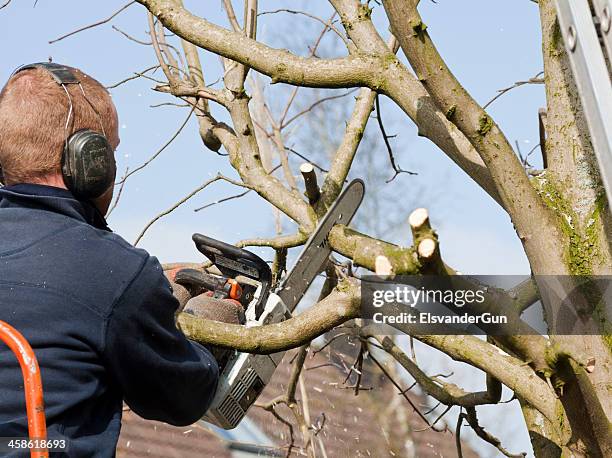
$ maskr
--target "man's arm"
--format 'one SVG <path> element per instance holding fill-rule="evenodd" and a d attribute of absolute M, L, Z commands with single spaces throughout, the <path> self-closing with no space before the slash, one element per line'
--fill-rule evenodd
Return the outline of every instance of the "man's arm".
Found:
<path fill-rule="evenodd" d="M 217 363 L 208 350 L 194 342 L 189 341 L 175 325 L 174 316 L 179 304 L 172 294 L 170 285 L 163 274 L 161 266 L 155 258 L 149 256 L 141 270 L 116 303 L 106 325 L 103 354 L 112 377 L 117 382 L 126 402 L 136 413 L 144 418 L 163 421 L 175 425 L 188 425 L 199 419 L 206 411 L 214 396 L 219 374 Z"/>

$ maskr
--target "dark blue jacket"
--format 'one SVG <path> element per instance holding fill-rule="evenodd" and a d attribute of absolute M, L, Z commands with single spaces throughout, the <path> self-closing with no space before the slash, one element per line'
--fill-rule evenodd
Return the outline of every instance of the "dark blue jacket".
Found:
<path fill-rule="evenodd" d="M 191 424 L 202 416 L 212 401 L 218 379 L 218 365 L 206 348 L 188 340 L 175 326 L 174 317 L 178 304 L 157 260 L 143 250 L 135 248 L 108 229 L 104 220 L 92 205 L 75 200 L 69 191 L 41 185 L 21 184 L 0 189 L 0 319 L 17 328 L 33 347 L 41 368 L 49 438 L 65 437 L 69 442 L 68 457 L 114 457 L 120 428 L 123 401 L 142 417 L 180 425 Z M 13 353 L 0 342 L 0 437 L 16 436 L 28 437 L 22 376 Z"/>

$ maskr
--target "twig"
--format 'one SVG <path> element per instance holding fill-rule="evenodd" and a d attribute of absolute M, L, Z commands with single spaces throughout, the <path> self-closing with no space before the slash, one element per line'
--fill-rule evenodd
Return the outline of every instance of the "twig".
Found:
<path fill-rule="evenodd" d="M 108 86 L 106 86 L 106 89 L 113 89 L 125 83 L 138 78 L 143 77 L 144 74 L 150 71 L 155 70 L 159 68 L 159 65 L 155 65 L 148 68 L 140 72 L 135 72 L 134 75 L 127 78 L 112 85 Z"/>
<path fill-rule="evenodd" d="M 359 393 L 363 371 L 363 366 L 364 354 L 367 348 L 365 343 L 362 340 L 356 363 L 356 373 L 358 374 L 354 389 L 354 394 L 356 397 Z"/>
<path fill-rule="evenodd" d="M 130 35 L 126 32 L 113 25 L 112 28 L 113 29 L 121 34 L 128 39 L 142 45 L 148 46 L 152 45 L 152 42 L 148 42 L 140 40 Z"/>
<path fill-rule="evenodd" d="M 294 149 L 289 147 L 285 147 L 285 149 L 311 164 L 319 170 L 324 173 L 328 173 L 328 170 L 322 167 Z"/>
<path fill-rule="evenodd" d="M 149 105 L 150 108 L 157 108 L 165 106 L 169 106 L 183 108 L 192 107 L 195 105 L 189 103 L 181 104 L 169 102 L 163 102 L 161 103 L 160 103 Z"/>
<path fill-rule="evenodd" d="M 136 3 L 136 1 L 130 1 L 122 7 L 116 11 L 109 17 L 105 19 L 89 25 L 80 28 L 72 32 L 66 34 L 48 42 L 50 44 L 52 44 L 69 37 L 85 30 L 90 29 L 109 22 L 122 12 L 132 5 Z"/>
<path fill-rule="evenodd" d="M 198 208 L 194 209 L 194 213 L 205 209 L 225 202 L 228 201 L 240 198 L 251 192 L 251 189 L 249 189 L 245 191 L 231 196 L 225 197 L 213 202 L 207 204 Z"/>
<path fill-rule="evenodd" d="M 455 442 L 457 450 L 457 457 L 459 458 L 463 458 L 462 450 L 461 437 L 461 430 L 463 419 L 463 409 L 461 406 L 457 421 L 455 433 Z"/>
<path fill-rule="evenodd" d="M 532 166 L 528 161 L 529 156 L 539 147 L 540 147 L 540 144 L 535 145 L 527 154 L 523 156 L 519 144 L 517 140 L 515 140 L 515 144 L 520 161 L 524 168 L 527 169 L 531 168 Z"/>
<path fill-rule="evenodd" d="M 330 96 L 322 98 L 318 100 L 313 103 L 307 108 L 299 112 L 290 118 L 280 126 L 281 129 L 285 128 L 294 121 L 305 114 L 311 111 L 315 108 L 322 103 L 332 100 L 342 98 L 353 93 L 359 89 L 353 89 L 339 95 Z"/>
<path fill-rule="evenodd" d="M 437 432 L 442 432 L 446 430 L 446 428 L 443 430 L 436 429 L 435 426 L 431 425 L 428 420 L 420 411 L 410 398 L 407 395 L 401 387 L 391 376 L 381 363 L 370 353 L 370 357 L 381 370 L 383 373 L 392 383 L 400 392 L 406 401 L 410 404 L 413 409 L 422 420 L 433 430 Z"/>
<path fill-rule="evenodd" d="M 142 238 L 148 229 L 156 222 L 163 217 L 171 213 L 177 208 L 186 202 L 198 193 L 211 184 L 217 181 L 226 178 L 219 174 L 215 177 L 205 182 L 169 208 L 156 216 L 146 224 L 134 242 L 134 246 L 136 246 Z"/>
<path fill-rule="evenodd" d="M 437 409 L 441 404 L 441 403 L 439 400 L 438 403 L 434 406 L 432 407 L 428 410 L 424 412 L 423 411 L 424 415 L 428 415 Z"/>
<path fill-rule="evenodd" d="M 249 193 L 252 189 L 248 189 L 247 191 L 234 195 L 223 198 L 216 201 L 194 209 L 194 212 L 197 212 L 213 206 L 227 201 L 237 199 L 242 197 Z M 280 168 L 280 164 L 279 165 L 275 167 L 269 172 L 271 173 Z"/>
<path fill-rule="evenodd" d="M 510 458 L 522 458 L 526 456 L 526 453 L 513 454 L 509 452 L 501 445 L 501 441 L 496 437 L 487 432 L 479 423 L 477 418 L 476 411 L 475 407 L 469 407 L 465 409 L 467 413 L 464 417 L 465 419 L 475 432 L 481 439 L 497 448 L 502 454 Z"/>
<path fill-rule="evenodd" d="M 151 37 L 152 45 L 154 49 L 156 56 L 164 74 L 168 80 L 171 87 L 177 84 L 180 80 L 180 75 L 174 75 L 165 59 L 164 59 L 158 38 L 153 13 L 147 12 L 149 27 L 149 32 Z M 163 25 L 162 27 L 162 36 L 163 34 Z"/>
<path fill-rule="evenodd" d="M 144 168 L 148 165 L 162 153 L 178 136 L 187 124 L 192 115 L 194 111 L 195 107 L 192 107 L 187 117 L 174 134 L 165 144 L 146 161 L 144 163 L 133 170 L 124 177 L 116 184 L 120 184 L 126 180 L 131 176 Z"/>
<path fill-rule="evenodd" d="M 350 48 L 350 44 L 340 31 L 334 26 L 331 21 L 327 22 L 320 18 L 304 11 L 293 10 L 287 9 L 276 9 L 278 10 L 265 11 L 258 14 L 258 16 L 280 13 L 281 12 L 298 15 L 303 15 L 319 22 L 323 24 L 327 28 L 333 31 L 344 43 L 347 48 Z"/>
<path fill-rule="evenodd" d="M 325 26 L 321 31 L 315 42 L 310 50 L 309 56 L 314 57 L 319 46 L 323 38 L 329 29 L 329 24 L 331 24 L 335 17 L 337 13 L 335 10 Z M 295 99 L 300 88 L 300 86 L 295 86 L 286 104 L 282 114 L 279 121 L 279 125 L 283 125 L 287 115 Z"/>
<path fill-rule="evenodd" d="M 349 332 L 343 332 L 335 335 L 327 341 L 324 345 L 317 349 L 312 352 L 313 357 L 318 353 L 322 351 L 326 348 L 336 340 L 344 336 L 352 334 Z"/>
<path fill-rule="evenodd" d="M 541 71 L 533 77 L 527 80 L 523 81 L 519 81 L 508 87 L 498 90 L 498 94 L 495 96 L 482 107 L 485 109 L 489 106 L 495 101 L 503 95 L 515 88 L 528 84 L 543 84 L 545 79 L 540 76 L 545 72 Z"/>
<path fill-rule="evenodd" d="M 406 173 L 410 175 L 417 175 L 417 173 L 411 171 L 407 171 L 402 169 L 396 164 L 391 146 L 389 140 L 390 137 L 386 134 L 381 115 L 380 105 L 378 92 L 375 97 L 376 114 L 376 118 L 383 137 L 384 142 L 387 149 L 392 167 L 395 173 L 386 183 L 393 181 L 400 173 Z"/>
<path fill-rule="evenodd" d="M 10 4 L 12 0 L 7 0 L 4 4 L 0 5 L 0 10 L 5 8 L 6 7 Z"/>
<path fill-rule="evenodd" d="M 308 236 L 301 232 L 295 234 L 285 235 L 280 235 L 270 238 L 265 238 L 245 239 L 237 243 L 236 246 L 243 248 L 249 246 L 255 246 L 277 248 L 292 248 L 301 245 L 306 241 Z"/>
<path fill-rule="evenodd" d="M 453 406 L 454 405 L 450 405 L 446 407 L 446 408 L 431 424 L 430 428 L 432 428 L 433 429 L 436 424 L 448 413 Z M 413 431 L 417 432 L 421 432 L 427 430 L 428 428 L 426 429 L 416 429 Z M 447 427 L 445 424 L 445 429 L 446 431 Z M 427 411 L 428 414 L 431 411 Z"/>
<path fill-rule="evenodd" d="M 113 204 L 109 210 L 108 211 L 106 217 L 108 218 L 116 207 L 117 207 L 119 201 L 122 195 L 123 190 L 125 185 L 125 180 L 123 180 L 120 186 L 115 200 Z M 124 173 L 124 177 L 126 176 L 129 171 L 129 167 L 126 167 L 126 169 Z"/>
<path fill-rule="evenodd" d="M 304 365 L 310 344 L 306 344 L 299 348 L 298 353 L 293 366 L 290 376 L 287 389 L 286 396 L 288 404 L 296 404 L 295 394 L 297 386 L 298 381 Z"/>
<path fill-rule="evenodd" d="M 223 0 L 223 1 L 226 11 L 227 16 L 232 28 L 235 32 L 241 32 L 241 28 L 237 20 L 237 19 L 231 0 Z"/>

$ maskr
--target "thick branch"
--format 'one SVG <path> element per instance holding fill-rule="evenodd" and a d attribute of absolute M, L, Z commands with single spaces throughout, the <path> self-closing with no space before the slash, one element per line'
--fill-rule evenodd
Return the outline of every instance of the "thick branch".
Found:
<path fill-rule="evenodd" d="M 444 404 L 448 406 L 457 405 L 464 407 L 471 407 L 484 404 L 494 404 L 499 402 L 501 398 L 501 384 L 494 378 L 487 376 L 487 391 L 470 393 L 465 391 L 456 385 L 438 380 L 434 380 L 426 374 L 387 336 L 376 335 L 369 333 L 362 333 L 365 338 L 374 338 L 401 366 L 405 368 L 408 372 L 422 388 L 425 392 Z"/>
<path fill-rule="evenodd" d="M 302 86 L 338 88 L 360 86 L 368 86 L 373 78 L 373 69 L 377 68 L 378 58 L 366 56 L 351 56 L 335 59 L 320 59 L 299 57 L 287 51 L 269 47 L 245 36 L 228 30 L 195 16 L 171 0 L 137 0 L 153 13 L 170 30 L 185 39 L 216 54 L 241 63 L 271 77 L 275 80 Z"/>
<path fill-rule="evenodd" d="M 489 173 L 483 165 L 482 161 L 470 143 L 434 104 L 423 87 L 414 77 L 387 49 L 379 56 L 361 52 L 341 59 L 322 59 L 298 57 L 286 51 L 272 48 L 248 38 L 239 33 L 229 31 L 193 15 L 170 0 L 138 0 L 162 21 L 167 28 L 183 38 L 205 49 L 243 64 L 271 77 L 273 81 L 302 86 L 335 88 L 360 86 L 383 92 L 394 100 L 419 127 L 419 134 L 428 137 L 495 199 L 500 201 Z"/>
<path fill-rule="evenodd" d="M 456 79 L 436 49 L 417 10 L 418 0 L 385 0 L 384 6 L 391 24 L 392 31 L 396 35 L 405 54 L 420 80 L 441 110 L 447 113 L 452 112 L 451 120 L 469 140 L 480 155 L 490 172 L 504 206 L 510 215 L 518 233 L 522 240 L 534 272 L 539 273 L 568 273 L 563 261 L 563 239 L 555 219 L 530 183 L 528 178 L 507 139 L 490 116 L 478 104 Z M 551 230 L 542 231 L 543 226 Z"/>
<path fill-rule="evenodd" d="M 358 316 L 360 312 L 360 288 L 354 283 L 347 281 L 341 283 L 330 295 L 318 303 L 308 308 L 304 312 L 281 323 L 257 327 L 247 327 L 201 319 L 185 313 L 179 315 L 178 321 L 182 330 L 189 338 L 203 344 L 235 349 L 239 351 L 262 354 L 269 354 L 297 347 L 305 344 L 336 326 Z"/>
<path fill-rule="evenodd" d="M 392 98 L 413 121 L 418 126 L 419 134 L 430 139 L 499 203 L 501 202 L 494 184 L 480 157 L 469 141 L 452 122 L 453 110 L 440 110 L 431 98 L 421 82 L 417 80 L 395 56 L 391 54 L 371 21 L 371 12 L 368 6 L 356 0 L 330 0 L 340 15 L 347 33 L 362 52 L 380 55 L 385 73 L 377 85 L 369 87 Z"/>

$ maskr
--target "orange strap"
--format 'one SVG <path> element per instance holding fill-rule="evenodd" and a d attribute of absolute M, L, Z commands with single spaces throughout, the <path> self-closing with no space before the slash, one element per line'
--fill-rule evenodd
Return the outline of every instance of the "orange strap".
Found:
<path fill-rule="evenodd" d="M 16 329 L 4 322 L 0 320 L 0 340 L 6 343 L 16 356 L 20 365 L 24 381 L 24 385 L 29 437 L 31 439 L 46 440 L 47 436 L 41 376 L 37 360 L 31 347 L 25 338 Z M 48 458 L 49 454 L 47 448 L 31 450 L 31 458 Z"/>

